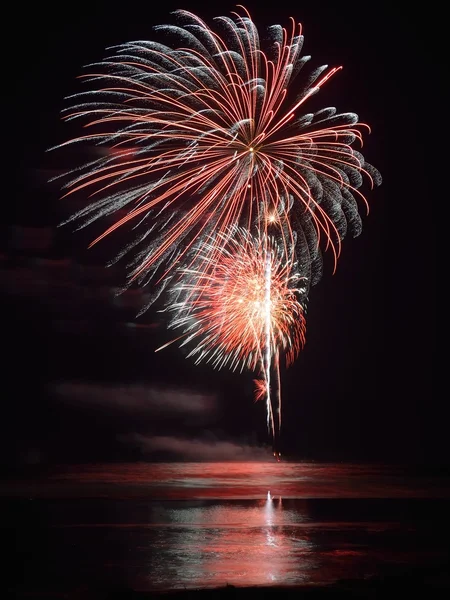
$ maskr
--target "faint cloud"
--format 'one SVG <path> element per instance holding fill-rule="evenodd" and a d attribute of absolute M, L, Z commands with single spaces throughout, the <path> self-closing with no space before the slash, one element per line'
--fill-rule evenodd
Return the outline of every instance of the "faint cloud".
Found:
<path fill-rule="evenodd" d="M 75 382 L 67 381 L 50 384 L 50 392 L 60 401 L 67 404 L 94 409 L 99 408 L 117 412 L 155 414 L 159 415 L 182 416 L 202 415 L 215 413 L 218 406 L 217 396 L 213 394 L 206 394 L 183 388 L 151 387 L 143 385 L 108 385 L 93 383 Z"/>
<path fill-rule="evenodd" d="M 259 461 L 268 461 L 268 449 L 247 445 L 243 445 L 228 441 L 208 441 L 196 439 L 188 439 L 172 436 L 149 436 L 136 433 L 131 433 L 119 436 L 120 441 L 138 448 L 142 453 L 150 458 L 152 454 L 163 454 L 177 460 L 214 462 L 215 461 Z"/>

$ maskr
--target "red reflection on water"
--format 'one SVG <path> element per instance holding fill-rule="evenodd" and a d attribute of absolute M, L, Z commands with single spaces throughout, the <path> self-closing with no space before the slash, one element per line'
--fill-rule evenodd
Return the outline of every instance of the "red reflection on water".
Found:
<path fill-rule="evenodd" d="M 268 500 L 253 509 L 243 509 L 241 518 L 246 524 L 245 530 L 228 528 L 223 530 L 215 540 L 205 543 L 202 551 L 214 557 L 206 562 L 207 570 L 204 575 L 214 585 L 222 585 L 228 581 L 232 581 L 239 585 L 260 585 L 288 583 L 295 570 L 295 579 L 298 584 L 298 572 L 303 571 L 305 579 L 312 566 L 311 544 L 302 531 L 300 538 L 289 526 L 289 513 L 283 513 L 281 500 Z M 289 569 L 287 558 L 295 555 L 295 569 Z M 304 557 L 303 565 L 299 564 L 303 553 Z M 241 541 L 245 537 L 245 546 Z"/>
<path fill-rule="evenodd" d="M 448 479 L 412 475 L 403 471 L 401 467 L 365 465 L 270 462 L 164 463 L 102 464 L 96 465 L 66 466 L 34 481 L 15 481 L 0 485 L 0 492 L 4 495 L 63 496 L 117 496 L 180 499 L 264 499 L 270 489 L 274 495 L 286 498 L 382 498 L 432 497 L 437 498 L 450 496 L 450 483 Z"/>
<path fill-rule="evenodd" d="M 177 558 L 177 581 L 188 587 L 192 581 L 203 587 L 215 587 L 230 584 L 242 586 L 305 583 L 309 581 L 311 571 L 315 568 L 314 548 L 301 524 L 307 521 L 306 504 L 302 510 L 297 503 L 295 510 L 284 509 L 282 498 L 268 498 L 248 504 L 223 503 L 183 510 L 183 522 L 191 526 L 176 534 Z M 177 523 L 180 513 L 173 511 L 172 523 Z M 154 581 L 155 571 L 153 566 L 152 576 Z M 161 565 L 161 572 L 166 567 Z"/>

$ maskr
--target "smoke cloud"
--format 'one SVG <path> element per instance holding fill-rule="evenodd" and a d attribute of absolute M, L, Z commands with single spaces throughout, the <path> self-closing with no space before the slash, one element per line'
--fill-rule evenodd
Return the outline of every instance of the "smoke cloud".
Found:
<path fill-rule="evenodd" d="M 169 456 L 175 460 L 212 462 L 217 461 L 267 461 L 269 455 L 267 449 L 246 445 L 242 445 L 231 441 L 189 439 L 171 436 L 149 436 L 135 433 L 120 436 L 120 441 L 136 447 L 146 456 L 150 459 L 154 454 L 161 453 Z"/>
<path fill-rule="evenodd" d="M 211 415 L 215 413 L 218 407 L 218 398 L 213 394 L 206 394 L 184 388 L 151 387 L 143 385 L 105 385 L 93 383 L 59 382 L 50 385 L 50 392 L 61 402 L 72 405 L 77 405 L 87 408 L 94 408 L 106 409 L 113 412 L 147 414 L 166 416 L 178 416 Z"/>

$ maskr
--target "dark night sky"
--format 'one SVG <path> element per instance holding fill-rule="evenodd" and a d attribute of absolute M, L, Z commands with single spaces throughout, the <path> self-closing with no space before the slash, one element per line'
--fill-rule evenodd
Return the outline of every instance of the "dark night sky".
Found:
<path fill-rule="evenodd" d="M 45 182 L 51 172 L 64 164 L 64 158 L 44 153 L 47 148 L 70 137 L 72 131 L 59 118 L 64 96 L 80 89 L 76 79 L 85 64 L 103 58 L 106 45 L 152 37 L 151 26 L 171 21 L 170 10 L 180 7 L 193 10 L 205 18 L 233 11 L 234 3 L 158 2 L 120 3 L 120 12 L 110 2 L 94 1 L 84 6 L 78 3 L 57 14 L 49 7 L 36 6 L 18 18 L 22 25 L 13 59 L 12 85 L 6 99 L 15 116 L 6 123 L 12 134 L 6 149 L 14 161 L 14 190 L 4 202 L 6 221 L 0 251 L 0 284 L 3 291 L 3 368 L 5 385 L 1 416 L 2 465 L 132 459 L 144 457 L 142 446 L 130 443 L 138 435 L 151 438 L 154 434 L 246 444 L 265 437 L 263 408 L 252 404 L 252 378 L 192 365 L 175 349 L 154 355 L 153 349 L 168 339 L 158 315 L 149 313 L 132 325 L 142 295 L 135 293 L 115 300 L 111 290 L 121 282 L 122 272 L 103 269 L 103 263 L 117 250 L 112 241 L 89 253 L 84 248 L 96 229 L 73 235 L 69 229 L 55 231 L 55 225 L 71 208 L 58 198 L 58 188 Z M 435 268 L 436 256 L 430 149 L 439 137 L 425 123 L 442 92 L 430 66 L 435 62 L 430 14 L 387 9 L 386 3 L 332 2 L 290 4 L 282 0 L 263 10 L 256 2 L 246 3 L 257 25 L 285 24 L 291 15 L 304 24 L 305 52 L 312 55 L 312 64 L 344 65 L 344 69 L 315 97 L 316 108 L 333 105 L 340 110 L 357 112 L 373 129 L 364 146 L 365 157 L 383 173 L 383 185 L 373 192 L 365 188 L 372 209 L 359 238 L 345 240 L 337 275 L 332 276 L 329 262 L 322 281 L 310 292 L 306 348 L 294 366 L 283 375 L 284 444 L 286 451 L 301 457 L 332 460 L 449 461 L 443 400 L 434 386 L 435 320 Z M 167 398 L 165 410 L 154 399 Z"/>

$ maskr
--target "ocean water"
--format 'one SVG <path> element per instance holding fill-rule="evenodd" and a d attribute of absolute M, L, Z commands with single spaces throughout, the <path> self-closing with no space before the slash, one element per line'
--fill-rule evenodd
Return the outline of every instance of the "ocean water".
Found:
<path fill-rule="evenodd" d="M 362 579 L 397 569 L 425 568 L 448 562 L 450 558 L 448 509 L 450 493 L 449 480 L 442 476 L 419 474 L 400 467 L 331 464 L 242 462 L 238 463 L 194 463 L 98 465 L 59 469 L 38 478 L 5 482 L 0 485 L 2 528 L 8 534 L 2 538 L 10 559 L 7 582 L 10 590 L 35 593 L 78 589 L 102 589 L 120 586 L 138 590 L 162 590 L 217 587 L 225 585 L 246 586 L 331 584 L 342 579 Z"/>

